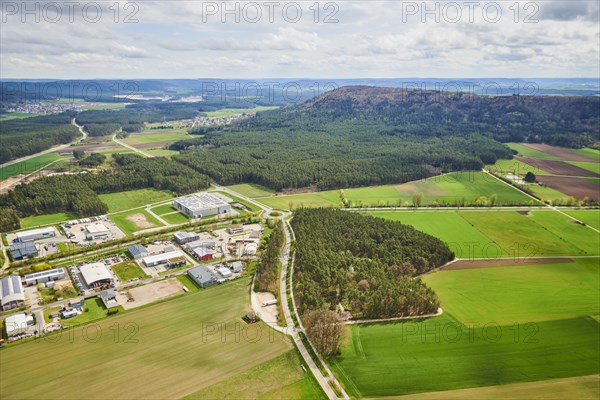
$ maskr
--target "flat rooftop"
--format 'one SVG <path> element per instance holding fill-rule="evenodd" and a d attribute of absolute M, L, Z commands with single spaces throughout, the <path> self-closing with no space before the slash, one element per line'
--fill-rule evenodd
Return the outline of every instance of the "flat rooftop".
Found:
<path fill-rule="evenodd" d="M 91 224 L 85 225 L 85 228 L 87 232 L 92 234 L 95 233 L 103 233 L 109 231 L 109 227 L 108 229 L 104 224 L 98 223 L 95 223 Z"/>
<path fill-rule="evenodd" d="M 16 235 L 18 237 L 47 233 L 51 232 L 55 232 L 54 227 L 42 227 L 44 228 L 40 228 L 23 231 L 17 232 Z"/>
<path fill-rule="evenodd" d="M 182 252 L 177 250 L 173 251 L 159 254 L 146 257 L 142 259 L 143 262 L 147 264 L 148 263 L 153 263 L 157 262 L 166 261 L 170 259 L 176 259 L 180 257 L 184 257 Z"/>
<path fill-rule="evenodd" d="M 201 192 L 177 199 L 173 202 L 180 204 L 189 209 L 193 211 L 198 210 L 208 209 L 215 208 L 222 206 L 228 205 L 228 203 L 224 201 L 220 198 L 212 194 L 204 192 Z"/>

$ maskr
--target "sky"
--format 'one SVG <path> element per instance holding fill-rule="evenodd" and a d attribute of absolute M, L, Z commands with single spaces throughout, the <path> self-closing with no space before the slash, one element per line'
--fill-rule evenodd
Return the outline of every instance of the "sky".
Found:
<path fill-rule="evenodd" d="M 118 79 L 168 78 L 362 78 L 437 77 L 442 78 L 527 77 L 600 77 L 600 13 L 598 1 L 430 1 L 265 1 L 150 1 L 78 0 L 75 6 L 68 1 L 1 1 L 0 43 L 0 78 Z"/>

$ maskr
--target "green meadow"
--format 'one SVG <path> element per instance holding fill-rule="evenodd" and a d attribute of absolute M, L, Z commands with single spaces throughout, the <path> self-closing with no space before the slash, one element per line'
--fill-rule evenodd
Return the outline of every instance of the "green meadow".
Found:
<path fill-rule="evenodd" d="M 230 117 L 244 113 L 251 113 L 269 110 L 280 108 L 277 106 L 258 106 L 254 108 L 226 108 L 215 111 L 210 112 L 206 112 L 206 116 L 213 118 L 225 118 Z"/>
<path fill-rule="evenodd" d="M 227 188 L 231 190 L 247 197 L 252 198 L 271 196 L 274 194 L 274 191 L 268 188 L 255 184 L 238 184 L 236 185 L 227 186 Z"/>
<path fill-rule="evenodd" d="M 112 213 L 126 210 L 171 199 L 173 196 L 169 191 L 161 191 L 154 189 L 138 189 L 128 191 L 104 194 L 99 195 L 100 199 L 109 207 L 109 212 Z"/>
<path fill-rule="evenodd" d="M 163 224 L 150 214 L 143 208 L 138 208 L 125 212 L 111 215 L 110 219 L 129 237 L 133 236 L 133 233 L 141 230 L 164 226 Z M 137 214 L 142 214 L 145 219 L 140 223 L 136 224 L 132 219 Z M 144 226 L 140 225 L 144 223 Z"/>
<path fill-rule="evenodd" d="M 181 224 L 185 223 L 189 221 L 189 218 L 185 215 L 181 213 L 177 212 L 169 214 L 166 214 L 161 216 L 162 219 L 171 224 Z"/>
<path fill-rule="evenodd" d="M 492 386 L 598 374 L 600 370 L 600 326 L 598 322 L 600 292 L 598 259 L 561 264 L 440 271 L 423 278 L 438 294 L 445 312 L 441 316 L 427 319 L 390 323 L 352 325 L 341 355 L 330 360 L 330 365 L 351 396 L 362 397 L 390 396 Z"/>
<path fill-rule="evenodd" d="M 0 387 L 3 399 L 38 399 L 57 398 L 73 400 L 82 399 L 181 398 L 222 382 L 233 380 L 255 367 L 274 359 L 290 350 L 291 344 L 278 333 L 261 323 L 249 327 L 240 319 L 247 311 L 249 278 L 235 281 L 181 296 L 98 320 L 95 324 L 79 326 L 36 342 L 23 343 L 1 350 L 0 365 L 2 372 Z M 230 332 L 236 329 L 240 339 Z"/>
<path fill-rule="evenodd" d="M 564 210 L 562 211 L 571 216 L 596 229 L 600 230 L 600 210 L 596 209 L 590 210 Z"/>
<path fill-rule="evenodd" d="M 526 157 L 543 159 L 554 160 L 560 160 L 560 158 L 538 150 L 528 147 L 522 144 L 516 143 L 506 143 L 510 148 L 517 151 L 519 155 Z"/>
<path fill-rule="evenodd" d="M 42 169 L 49 164 L 56 161 L 65 159 L 65 158 L 56 153 L 46 153 L 41 155 L 3 167 L 0 167 L 0 181 L 22 174 L 26 175 L 34 172 L 40 169 Z"/>
<path fill-rule="evenodd" d="M 57 213 L 26 217 L 21 220 L 21 228 L 29 228 L 37 226 L 56 224 L 59 223 L 75 219 L 77 219 L 77 216 L 71 213 L 67 212 L 65 213 Z"/>
<path fill-rule="evenodd" d="M 568 163 L 594 173 L 600 175 L 600 162 L 577 162 L 569 161 Z"/>
<path fill-rule="evenodd" d="M 146 134 L 142 133 L 138 134 L 132 135 L 122 141 L 126 143 L 131 145 L 153 143 L 158 143 L 172 141 L 182 140 L 191 138 L 187 133 L 152 133 Z"/>

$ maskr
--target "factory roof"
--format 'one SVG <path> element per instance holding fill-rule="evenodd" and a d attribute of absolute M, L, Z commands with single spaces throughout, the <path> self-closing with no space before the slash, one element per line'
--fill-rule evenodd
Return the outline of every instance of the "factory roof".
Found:
<path fill-rule="evenodd" d="M 180 198 L 174 201 L 178 203 L 191 210 L 198 210 L 215 208 L 221 206 L 227 205 L 227 203 L 220 198 L 212 194 L 204 192 L 196 193 L 189 196 Z"/>

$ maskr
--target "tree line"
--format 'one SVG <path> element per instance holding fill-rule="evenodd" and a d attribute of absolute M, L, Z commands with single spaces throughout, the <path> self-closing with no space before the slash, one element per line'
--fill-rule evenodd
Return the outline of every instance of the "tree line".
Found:
<path fill-rule="evenodd" d="M 259 259 L 254 282 L 256 292 L 270 292 L 278 296 L 279 291 L 278 290 L 279 286 L 278 281 L 279 266 L 280 262 L 279 258 L 281 250 L 285 242 L 285 236 L 281 222 L 277 224 L 269 237 L 268 242 Z"/>

